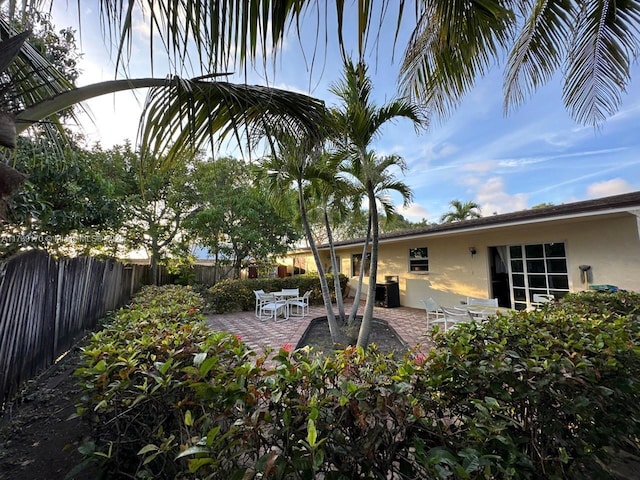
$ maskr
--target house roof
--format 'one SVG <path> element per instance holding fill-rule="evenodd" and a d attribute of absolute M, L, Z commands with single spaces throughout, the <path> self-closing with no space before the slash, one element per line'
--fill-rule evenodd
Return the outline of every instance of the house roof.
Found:
<path fill-rule="evenodd" d="M 576 218 L 588 216 L 629 212 L 636 209 L 640 210 L 640 191 L 625 194 L 571 203 L 525 210 L 461 221 L 427 226 L 409 230 L 395 231 L 380 235 L 379 239 L 380 243 L 401 239 L 424 236 L 444 234 L 456 232 L 481 230 L 491 228 L 566 219 Z M 335 242 L 335 247 L 363 244 L 364 238 L 345 240 L 346 241 Z M 323 245 L 319 248 L 327 248 L 327 245 Z"/>

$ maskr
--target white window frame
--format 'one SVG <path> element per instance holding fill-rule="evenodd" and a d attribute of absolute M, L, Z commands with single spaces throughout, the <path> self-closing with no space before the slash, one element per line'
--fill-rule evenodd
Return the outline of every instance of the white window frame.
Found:
<path fill-rule="evenodd" d="M 415 247 L 409 248 L 408 253 L 408 272 L 414 274 L 428 274 L 430 270 L 429 263 L 429 252 L 427 246 L 421 246 L 419 247 Z M 426 257 L 422 256 L 418 257 L 412 256 L 412 251 L 418 250 L 422 250 L 426 250 Z M 426 266 L 426 269 L 421 268 Z M 414 267 L 418 267 L 415 270 Z"/>

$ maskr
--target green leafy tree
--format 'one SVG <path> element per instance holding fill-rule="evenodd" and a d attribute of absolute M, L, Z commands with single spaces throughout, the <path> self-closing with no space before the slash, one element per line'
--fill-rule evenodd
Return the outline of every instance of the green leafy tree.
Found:
<path fill-rule="evenodd" d="M 244 161 L 231 158 L 219 158 L 214 161 L 198 163 L 194 171 L 195 209 L 185 223 L 185 227 L 199 244 L 206 247 L 213 254 L 217 264 L 224 259 L 233 266 L 235 279 L 239 277 L 241 269 L 247 263 L 255 260 L 263 261 L 272 257 L 285 254 L 289 246 L 299 239 L 300 234 L 291 220 L 294 211 L 290 210 L 284 214 L 277 212 L 268 200 L 268 196 L 255 181 L 250 170 Z"/>
<path fill-rule="evenodd" d="M 27 180 L 9 205 L 7 216 L 2 229 L 2 255 L 7 256 L 25 247 L 42 248 L 53 254 L 64 254 L 68 255 L 87 254 L 104 246 L 103 238 L 107 232 L 118 228 L 124 218 L 114 186 L 93 161 L 91 153 L 71 144 L 59 153 L 45 136 L 41 140 L 19 139 L 14 158 L 18 169 L 27 174 Z"/>
<path fill-rule="evenodd" d="M 441 222 L 446 223 L 450 223 L 480 217 L 480 206 L 476 203 L 472 201 L 462 202 L 458 200 L 452 200 L 449 204 L 452 209 L 453 210 L 441 216 Z"/>

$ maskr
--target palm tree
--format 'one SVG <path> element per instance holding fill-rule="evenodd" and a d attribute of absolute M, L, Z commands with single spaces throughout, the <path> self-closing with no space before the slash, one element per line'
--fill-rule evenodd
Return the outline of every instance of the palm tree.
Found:
<path fill-rule="evenodd" d="M 407 187 L 394 179 L 388 170 L 393 166 L 404 167 L 397 156 L 379 158 L 371 148 L 371 144 L 381 133 L 382 126 L 388 122 L 400 118 L 410 119 L 417 128 L 423 124 L 424 120 L 418 107 L 406 101 L 396 100 L 379 107 L 371 101 L 372 86 L 367 74 L 367 67 L 362 63 L 355 64 L 346 60 L 344 67 L 345 71 L 342 80 L 333 86 L 331 90 L 342 102 L 341 108 L 333 110 L 333 120 L 336 130 L 340 134 L 334 140 L 336 148 L 335 156 L 343 159 L 344 169 L 360 184 L 362 191 L 367 198 L 371 223 L 371 253 L 367 297 L 357 345 L 365 347 L 368 343 L 375 299 L 375 287 L 377 272 L 379 226 L 378 221 L 378 201 L 384 191 L 395 189 L 401 192 L 406 203 L 411 195 Z"/>
<path fill-rule="evenodd" d="M 320 281 L 321 290 L 328 320 L 329 328 L 333 343 L 338 343 L 342 341 L 340 331 L 336 320 L 325 270 L 323 266 L 310 224 L 307 208 L 307 199 L 305 194 L 307 183 L 313 179 L 323 180 L 327 182 L 331 182 L 331 174 L 322 168 L 322 163 L 318 161 L 322 151 L 317 142 L 312 139 L 289 136 L 281 133 L 274 139 L 277 143 L 277 152 L 262 161 L 259 168 L 262 177 L 266 177 L 268 181 L 268 187 L 276 207 L 278 202 L 286 198 L 283 192 L 288 191 L 293 184 L 297 194 L 302 225 L 316 264 Z"/>
<path fill-rule="evenodd" d="M 404 92 L 414 95 L 436 112 L 446 115 L 474 85 L 475 80 L 507 56 L 504 80 L 505 109 L 509 112 L 561 70 L 564 81 L 563 100 L 568 111 L 578 123 L 598 124 L 617 111 L 622 96 L 630 82 L 630 67 L 640 56 L 640 3 L 636 1 L 616 2 L 605 0 L 569 0 L 558 2 L 526 1 L 490 1 L 413 0 L 413 9 L 396 0 L 358 0 L 357 29 L 358 59 L 363 59 L 385 20 L 392 22 L 398 32 L 403 21 L 408 21 L 413 28 L 401 65 L 401 81 Z M 101 12 L 118 47 L 117 64 L 122 65 L 131 42 L 137 6 L 149 13 L 151 25 L 169 25 L 166 29 L 152 29 L 151 34 L 160 35 L 168 53 L 175 52 L 174 64 L 184 65 L 191 59 L 184 43 L 190 38 L 205 71 L 220 71 L 238 60 L 245 65 L 259 56 L 276 55 L 289 28 L 300 29 L 304 18 L 316 13 L 318 28 L 326 28 L 328 5 L 317 0 L 274 1 L 252 2 L 249 9 L 247 0 L 179 0 L 167 2 L 162 9 L 154 8 L 155 0 L 132 0 L 119 2 L 100 0 Z M 345 50 L 343 31 L 347 27 L 344 21 L 347 1 L 335 0 L 338 44 Z M 407 20 L 407 11 L 415 12 L 414 18 Z"/>
<path fill-rule="evenodd" d="M 297 93 L 263 86 L 236 84 L 217 80 L 225 74 L 212 74 L 187 80 L 173 75 L 165 79 L 147 78 L 114 80 L 76 88 L 27 42 L 28 32 L 17 33 L 4 18 L 0 17 L 0 34 L 2 50 L 0 57 L 0 97 L 3 101 L 0 113 L 0 144 L 10 148 L 15 147 L 15 136 L 44 119 L 49 121 L 39 125 L 58 127 L 58 133 L 65 134 L 54 114 L 90 98 L 118 91 L 151 87 L 148 96 L 139 133 L 142 140 L 142 154 L 155 158 L 164 158 L 168 165 L 192 152 L 217 134 L 219 141 L 233 134 L 239 139 L 244 132 L 250 138 L 256 130 L 266 135 L 273 126 L 291 135 L 317 136 L 326 116 L 326 110 L 322 101 Z"/>
<path fill-rule="evenodd" d="M 475 218 L 480 218 L 480 206 L 476 203 L 472 201 L 462 202 L 456 199 L 449 202 L 449 204 L 453 210 L 441 216 L 441 222 L 446 223 L 450 223 Z"/>

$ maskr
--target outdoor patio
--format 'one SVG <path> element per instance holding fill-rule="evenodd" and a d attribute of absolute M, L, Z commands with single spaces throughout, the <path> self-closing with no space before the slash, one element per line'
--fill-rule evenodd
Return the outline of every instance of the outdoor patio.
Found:
<path fill-rule="evenodd" d="M 207 323 L 215 330 L 226 331 L 241 336 L 242 340 L 251 348 L 257 351 L 262 351 L 266 347 L 278 348 L 288 343 L 295 346 L 301 338 L 313 318 L 326 316 L 326 311 L 323 305 L 311 305 L 308 314 L 303 318 L 296 318 L 292 317 L 287 320 L 280 319 L 276 321 L 270 320 L 260 320 L 255 317 L 254 311 L 234 312 L 222 314 L 211 314 L 206 317 Z M 374 307 L 374 318 L 387 321 L 406 344 L 412 347 L 429 344 L 428 337 L 424 336 L 426 328 L 425 310 L 405 307 L 390 308 Z M 348 301 L 345 305 L 346 313 L 350 311 L 352 303 Z M 364 308 L 364 303 L 360 309 L 360 315 Z"/>

